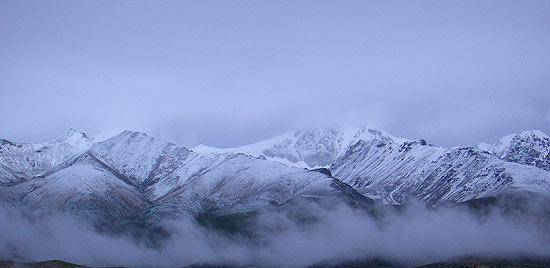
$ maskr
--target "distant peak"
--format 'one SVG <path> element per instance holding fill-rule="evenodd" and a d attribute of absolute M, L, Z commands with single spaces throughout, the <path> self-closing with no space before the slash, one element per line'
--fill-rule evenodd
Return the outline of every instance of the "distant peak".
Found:
<path fill-rule="evenodd" d="M 81 140 L 85 140 L 89 141 L 91 140 L 88 136 L 88 135 L 83 132 L 73 128 L 70 128 L 66 133 L 54 139 L 54 142 L 67 142 Z"/>
<path fill-rule="evenodd" d="M 65 136 L 74 136 L 86 138 L 90 139 L 89 138 L 86 133 L 81 131 L 74 128 L 70 128 L 67 132 Z"/>
<path fill-rule="evenodd" d="M 124 131 L 119 134 L 119 135 L 130 136 L 141 136 L 145 137 L 145 136 L 149 137 L 146 133 L 138 132 L 139 131 L 124 130 Z"/>
<path fill-rule="evenodd" d="M 506 153 L 511 147 L 516 146 L 517 143 L 521 143 L 525 142 L 532 143 L 538 143 L 537 139 L 543 141 L 541 140 L 546 140 L 550 139 L 547 134 L 539 130 L 526 130 L 519 133 L 513 133 L 505 136 L 490 147 L 490 152 L 500 157 Z"/>
<path fill-rule="evenodd" d="M 106 141 L 125 140 L 142 140 L 146 139 L 155 140 L 155 138 L 148 135 L 144 133 L 135 131 L 127 130 L 125 130 L 105 140 Z"/>
<path fill-rule="evenodd" d="M 549 138 L 549 136 L 547 134 L 540 130 L 527 130 L 520 133 L 519 136 L 534 136 L 544 138 Z"/>
<path fill-rule="evenodd" d="M 502 138 L 496 143 L 495 142 L 494 146 L 497 151 L 500 149 L 503 149 L 503 147 L 508 146 L 512 143 L 518 139 L 524 139 L 533 137 L 544 138 L 550 138 L 547 134 L 542 131 L 538 130 L 526 130 L 519 133 L 514 133 L 507 135 Z"/>
<path fill-rule="evenodd" d="M 154 137 L 142 132 L 128 130 L 124 130 L 118 134 L 111 137 L 103 140 L 99 143 L 121 143 L 128 144 L 133 143 L 137 144 L 144 143 L 156 143 L 154 144 L 177 145 L 159 138 Z"/>
<path fill-rule="evenodd" d="M 56 138 L 52 141 L 49 143 L 66 144 L 76 148 L 85 149 L 89 148 L 92 144 L 93 143 L 93 139 L 83 132 L 73 128 L 70 128 L 66 133 Z"/>

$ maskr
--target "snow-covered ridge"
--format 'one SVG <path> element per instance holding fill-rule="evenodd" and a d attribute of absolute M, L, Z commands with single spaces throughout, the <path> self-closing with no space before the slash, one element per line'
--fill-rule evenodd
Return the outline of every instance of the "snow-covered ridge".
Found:
<path fill-rule="evenodd" d="M 43 144 L 20 144 L 4 141 L 1 146 L 2 165 L 0 171 L 0 177 L 4 183 L 0 185 L 0 205 L 4 205 L 28 208 L 35 213 L 50 214 L 56 211 L 68 211 L 73 214 L 94 221 L 107 221 L 139 213 L 147 213 L 151 215 L 173 215 L 189 213 L 227 213 L 248 211 L 285 203 L 289 201 L 308 197 L 318 200 L 349 197 L 348 191 L 354 191 L 350 187 L 344 188 L 333 178 L 322 173 L 284 165 L 280 163 L 258 159 L 241 153 L 205 154 L 191 151 L 184 147 L 159 140 L 139 132 L 125 131 L 107 140 L 95 143 L 84 134 L 71 131 L 65 136 Z M 355 197 L 365 198 L 356 193 Z"/>
<path fill-rule="evenodd" d="M 548 150 L 547 138 L 538 132 L 527 131 L 517 135 L 507 136 L 494 146 L 507 149 L 506 155 L 491 154 L 490 150 L 471 147 L 463 147 L 445 148 L 427 143 L 423 140 L 407 142 L 401 144 L 377 140 L 359 142 L 353 146 L 330 167 L 332 174 L 366 196 L 377 199 L 382 199 L 390 203 L 398 204 L 412 198 L 420 199 L 433 204 L 450 201 L 459 202 L 507 193 L 526 191 L 550 196 L 550 173 L 529 161 L 522 161 L 527 158 L 508 158 L 509 154 L 520 156 L 532 154 L 540 155 L 536 149 Z M 525 146 L 512 146 L 518 143 Z M 502 146 L 503 140 L 507 143 Z"/>
<path fill-rule="evenodd" d="M 289 132 L 279 136 L 252 144 L 234 148 L 223 149 L 211 147 L 201 144 L 192 149 L 197 152 L 224 153 L 244 153 L 256 157 L 275 161 L 292 166 L 308 168 L 313 168 L 328 167 L 339 157 L 345 153 L 350 146 L 360 140 L 368 141 L 378 139 L 390 140 L 394 142 L 401 143 L 406 140 L 391 135 L 381 130 L 366 126 L 361 127 L 342 127 L 320 128 L 295 131 Z"/>
<path fill-rule="evenodd" d="M 360 196 L 383 199 L 391 203 L 399 203 L 413 196 L 432 203 L 444 201 L 462 201 L 516 191 L 529 191 L 545 194 L 549 192 L 550 173 L 537 165 L 538 161 L 530 161 L 532 155 L 537 155 L 537 159 L 546 159 L 548 148 L 548 137 L 536 131 L 529 131 L 507 138 L 500 142 L 508 152 L 502 155 L 495 155 L 496 150 L 482 150 L 472 147 L 443 148 L 421 140 L 407 141 L 369 127 L 356 128 L 334 128 L 297 131 L 255 144 L 233 149 L 206 149 L 200 146 L 193 150 L 137 132 L 125 131 L 106 140 L 96 143 L 85 134 L 72 130 L 66 134 L 49 142 L 33 144 L 24 144 L 0 140 L 0 204 L 22 205 L 36 211 L 66 210 L 88 218 L 108 219 L 146 212 L 153 215 L 177 214 L 185 211 L 227 213 L 248 211 L 305 197 L 319 200 L 345 197 L 344 188 Z M 329 166 L 335 178 L 299 167 L 324 167 Z"/>
<path fill-rule="evenodd" d="M 315 168 L 328 167 L 346 152 L 351 146 L 359 141 L 372 141 L 378 139 L 388 140 L 398 145 L 411 140 L 395 137 L 382 130 L 366 126 L 363 127 L 345 127 L 321 128 L 289 132 L 279 136 L 252 144 L 234 148 L 221 149 L 204 145 L 198 145 L 192 150 L 203 153 L 242 153 L 261 158 L 279 162 L 287 165 L 312 169 Z M 550 139 L 547 134 L 539 130 L 527 130 L 517 134 L 509 134 L 493 144 L 479 143 L 474 147 L 494 155 L 506 161 L 540 168 L 544 170 L 550 171 Z"/>

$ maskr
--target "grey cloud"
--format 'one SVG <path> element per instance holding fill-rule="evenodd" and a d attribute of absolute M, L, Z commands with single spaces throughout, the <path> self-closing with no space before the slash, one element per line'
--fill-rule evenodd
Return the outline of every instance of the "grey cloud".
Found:
<path fill-rule="evenodd" d="M 352 1 L 344 3 L 332 1 L 269 2 L 168 1 L 161 4 L 144 1 L 110 3 L 51 1 L 40 3 L 25 1 L 1 1 L 0 6 L 0 76 L 0 137 L 22 141 L 38 141 L 53 137 L 72 127 L 96 134 L 115 129 L 129 129 L 153 133 L 187 145 L 202 143 L 224 147 L 243 145 L 294 129 L 338 124 L 349 125 L 375 124 L 398 136 L 421 137 L 442 145 L 470 144 L 479 141 L 491 142 L 506 134 L 524 129 L 539 129 L 550 133 L 550 34 L 547 29 L 550 19 L 550 4 L 546 1 L 427 1 L 406 3 L 389 1 Z"/>

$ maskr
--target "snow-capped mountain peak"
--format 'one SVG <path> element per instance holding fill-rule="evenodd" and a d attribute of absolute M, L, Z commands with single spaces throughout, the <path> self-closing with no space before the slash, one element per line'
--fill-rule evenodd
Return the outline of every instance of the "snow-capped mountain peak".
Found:
<path fill-rule="evenodd" d="M 276 161 L 287 165 L 299 167 L 312 168 L 328 167 L 332 163 L 340 156 L 344 154 L 350 146 L 360 140 L 369 141 L 377 139 L 399 143 L 405 142 L 407 140 L 395 137 L 381 130 L 368 126 L 360 127 L 341 127 L 319 128 L 294 131 L 283 134 L 279 136 L 252 144 L 234 148 L 223 149 L 200 145 L 196 146 L 193 150 L 198 152 L 229 153 L 234 153 L 238 152 L 247 154 L 252 156 Z"/>
<path fill-rule="evenodd" d="M 66 161 L 75 157 L 89 150 L 93 144 L 93 140 L 83 133 L 72 129 L 66 133 L 50 141 L 39 143 L 20 143 L 3 140 L 0 143 L 0 176 L 0 182 L 7 183 L 11 183 L 23 181 L 36 177 L 44 176 Z"/>
<path fill-rule="evenodd" d="M 172 143 L 166 142 L 143 133 L 131 131 L 123 131 L 123 132 L 107 140 L 100 142 L 93 146 L 92 150 L 92 154 L 125 176 L 131 181 L 137 185 L 143 184 L 152 174 L 155 169 L 160 163 L 160 159 L 168 152 L 181 151 L 185 152 L 189 151 L 185 147 L 176 145 Z"/>
<path fill-rule="evenodd" d="M 542 169 L 550 171 L 550 137 L 545 133 L 539 130 L 528 130 L 517 134 L 511 134 L 502 138 L 488 149 L 493 154 L 505 160 L 521 164 L 535 166 Z"/>
<path fill-rule="evenodd" d="M 91 138 L 85 133 L 72 128 L 71 129 L 70 128 L 65 134 L 54 139 L 51 143 L 63 143 L 68 144 L 76 148 L 80 148 L 81 149 L 86 150 L 90 148 L 94 141 L 93 138 Z"/>

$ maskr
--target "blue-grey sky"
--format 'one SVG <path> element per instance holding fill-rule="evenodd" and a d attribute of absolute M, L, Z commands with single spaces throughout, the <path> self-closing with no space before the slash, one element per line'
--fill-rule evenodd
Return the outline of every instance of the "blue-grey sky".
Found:
<path fill-rule="evenodd" d="M 93 135 L 123 129 L 139 130 L 187 145 L 198 143 L 227 147 L 250 143 L 294 129 L 338 124 L 349 125 L 374 124 L 395 135 L 412 138 L 421 137 L 442 145 L 468 144 L 478 141 L 491 142 L 503 135 L 525 129 L 539 129 L 550 133 L 550 1 L 232 1 L 38 1 L 0 0 L 0 137 L 26 142 L 43 140 L 59 135 L 71 127 L 81 129 Z"/>

